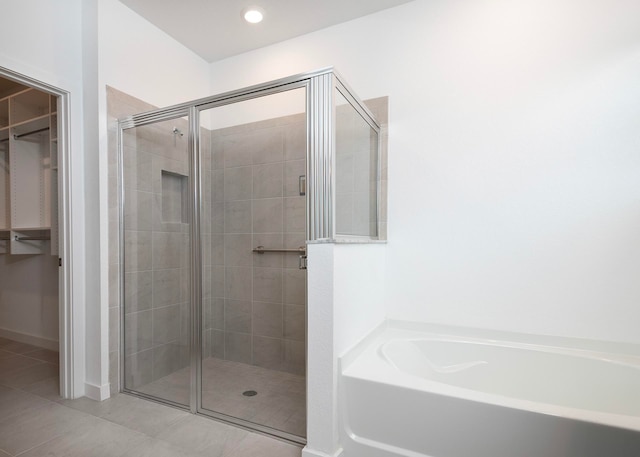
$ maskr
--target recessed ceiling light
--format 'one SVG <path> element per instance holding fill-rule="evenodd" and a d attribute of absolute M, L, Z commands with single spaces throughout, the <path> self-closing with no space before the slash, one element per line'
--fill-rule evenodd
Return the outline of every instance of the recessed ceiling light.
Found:
<path fill-rule="evenodd" d="M 264 12 L 261 8 L 257 7 L 248 7 L 243 10 L 242 15 L 245 21 L 254 24 L 258 23 L 262 21 L 264 17 Z"/>

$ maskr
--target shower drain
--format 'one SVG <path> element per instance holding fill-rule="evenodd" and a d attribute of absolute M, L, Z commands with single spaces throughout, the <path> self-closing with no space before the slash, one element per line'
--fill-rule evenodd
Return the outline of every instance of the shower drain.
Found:
<path fill-rule="evenodd" d="M 244 396 L 250 397 L 258 395 L 257 394 L 257 392 L 253 390 L 248 390 L 244 392 L 241 394 Z"/>

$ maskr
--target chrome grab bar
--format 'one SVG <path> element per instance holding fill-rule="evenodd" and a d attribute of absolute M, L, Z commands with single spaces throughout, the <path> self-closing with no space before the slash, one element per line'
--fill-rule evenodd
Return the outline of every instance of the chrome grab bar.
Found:
<path fill-rule="evenodd" d="M 263 246 L 258 246 L 251 251 L 253 252 L 263 254 L 267 252 L 293 252 L 301 254 L 303 254 L 307 251 L 305 246 L 300 246 L 299 248 L 295 249 L 278 249 L 280 248 L 272 249 L 266 248 Z"/>

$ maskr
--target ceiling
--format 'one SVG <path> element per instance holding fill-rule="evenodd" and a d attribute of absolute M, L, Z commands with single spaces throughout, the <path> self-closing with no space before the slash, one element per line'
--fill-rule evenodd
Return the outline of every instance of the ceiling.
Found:
<path fill-rule="evenodd" d="M 413 0 L 182 0 L 178 3 L 174 0 L 120 0 L 121 2 L 206 60 L 212 62 L 285 40 L 406 3 Z M 263 22 L 254 25 L 246 23 L 241 16 L 242 10 L 249 6 L 258 6 L 266 13 Z"/>

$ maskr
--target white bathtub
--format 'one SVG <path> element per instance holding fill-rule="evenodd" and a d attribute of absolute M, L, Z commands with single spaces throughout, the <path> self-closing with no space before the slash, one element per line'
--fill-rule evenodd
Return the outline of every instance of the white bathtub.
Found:
<path fill-rule="evenodd" d="M 429 326 L 418 329 L 395 322 L 379 331 L 341 360 L 340 398 L 342 441 L 345 457 L 389 457 L 394 456 L 469 457 L 640 457 L 640 350 L 636 347 L 574 340 L 532 337 Z"/>

